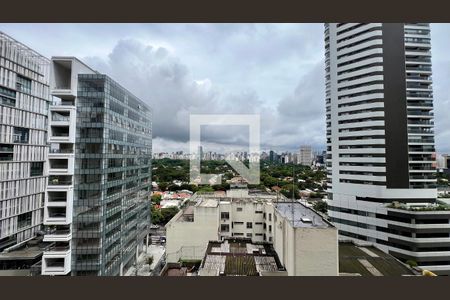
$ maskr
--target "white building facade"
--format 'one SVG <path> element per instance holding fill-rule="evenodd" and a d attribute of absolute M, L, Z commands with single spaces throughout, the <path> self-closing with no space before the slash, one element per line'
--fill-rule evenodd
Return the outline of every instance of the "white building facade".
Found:
<path fill-rule="evenodd" d="M 424 23 L 410 24 L 360 23 L 331 23 L 325 25 L 327 155 L 327 172 L 329 211 L 332 220 L 338 227 L 342 237 L 374 244 L 404 261 L 413 260 L 423 267 L 443 273 L 450 272 L 450 215 L 445 212 L 414 212 L 407 208 L 401 213 L 385 206 L 393 202 L 430 204 L 436 202 L 435 156 L 433 122 L 433 101 L 431 73 L 430 30 L 429 25 Z"/>
<path fill-rule="evenodd" d="M 49 93 L 49 60 L 0 31 L 0 251 L 7 251 L 35 237 L 42 226 L 42 213 L 47 175 L 47 166 L 46 162 L 48 153 L 47 138 L 47 132 Z"/>
<path fill-rule="evenodd" d="M 72 233 L 74 188 L 76 117 L 76 107 L 78 87 L 78 74 L 94 74 L 96 72 L 77 59 L 69 57 L 52 58 L 51 65 L 51 94 L 53 99 L 49 111 L 48 139 L 50 146 L 48 158 L 49 164 L 49 176 L 44 209 L 44 224 L 47 230 L 43 240 L 54 245 L 43 253 L 41 275 L 66 275 L 71 272 L 72 254 Z"/>
<path fill-rule="evenodd" d="M 196 202 L 195 206 L 191 206 L 179 212 L 166 226 L 167 241 L 166 246 L 167 262 L 176 262 L 181 259 L 203 259 L 208 242 L 220 240 L 226 237 L 251 238 L 252 242 L 268 242 L 273 243 L 274 248 L 289 276 L 313 276 L 318 275 L 338 276 L 338 238 L 337 229 L 312 210 L 299 203 L 283 202 L 288 200 L 281 195 L 261 193 L 253 194 L 242 188 L 237 190 L 230 189 L 225 196 L 215 196 L 214 193 L 208 194 L 195 194 L 192 200 Z"/>

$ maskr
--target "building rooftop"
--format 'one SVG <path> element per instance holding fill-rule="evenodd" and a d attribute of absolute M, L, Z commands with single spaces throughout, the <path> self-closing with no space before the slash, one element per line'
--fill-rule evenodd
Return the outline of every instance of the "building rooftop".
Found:
<path fill-rule="evenodd" d="M 406 203 L 394 202 L 387 205 L 388 208 L 392 209 L 396 209 L 414 212 L 423 212 L 444 211 L 450 211 L 450 206 L 446 201 L 436 200 L 436 202 L 434 203 Z"/>
<path fill-rule="evenodd" d="M 219 203 L 220 202 L 216 199 L 206 198 L 200 198 L 196 205 L 196 206 L 201 207 L 217 207 Z"/>
<path fill-rule="evenodd" d="M 243 238 L 229 238 L 222 241 L 210 241 L 207 248 L 206 252 L 199 271 L 199 275 L 215 276 L 259 276 L 265 272 L 285 272 L 285 271 L 272 245 L 268 243 L 252 243 L 251 239 Z"/>
<path fill-rule="evenodd" d="M 335 227 L 327 221 L 320 215 L 312 209 L 299 202 L 277 202 L 275 205 L 275 209 L 286 219 L 292 223 L 295 228 L 322 228 Z"/>
<path fill-rule="evenodd" d="M 44 250 L 42 247 L 36 246 L 31 246 L 27 247 L 23 247 L 19 249 L 13 250 L 9 252 L 1 252 L 0 255 L 0 260 L 23 260 L 34 259 L 42 255 Z"/>
<path fill-rule="evenodd" d="M 339 271 L 341 275 L 366 276 L 408 276 L 415 275 L 413 271 L 392 256 L 372 246 L 358 246 L 350 242 L 339 242 Z"/>

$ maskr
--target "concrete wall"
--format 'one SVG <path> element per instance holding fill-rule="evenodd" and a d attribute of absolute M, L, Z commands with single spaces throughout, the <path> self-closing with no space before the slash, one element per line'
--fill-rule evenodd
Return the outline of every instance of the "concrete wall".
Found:
<path fill-rule="evenodd" d="M 336 228 L 331 227 L 327 229 L 313 228 L 295 228 L 295 241 L 296 245 L 295 250 L 295 275 L 300 276 L 338 276 L 338 232 Z"/>
<path fill-rule="evenodd" d="M 275 219 L 273 227 L 273 244 L 280 260 L 285 267 L 289 276 L 338 276 L 338 233 L 337 229 L 333 227 L 327 228 L 293 228 L 290 222 L 283 218 L 277 213 L 275 213 Z"/>
<path fill-rule="evenodd" d="M 176 262 L 180 259 L 202 259 L 205 253 L 206 246 L 210 240 L 219 240 L 219 210 L 215 207 L 195 207 L 194 212 L 194 222 L 179 222 L 175 221 L 183 214 L 181 210 L 166 226 L 166 235 L 167 239 L 166 248 L 167 262 Z"/>

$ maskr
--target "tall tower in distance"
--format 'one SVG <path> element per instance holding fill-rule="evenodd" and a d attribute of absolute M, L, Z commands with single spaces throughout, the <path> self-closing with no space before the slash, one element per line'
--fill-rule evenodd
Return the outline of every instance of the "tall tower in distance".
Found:
<path fill-rule="evenodd" d="M 372 244 L 406 262 L 415 262 L 421 267 L 439 274 L 450 274 L 450 209 L 437 201 L 434 135 L 430 29 L 429 24 L 421 23 L 412 24 L 394 23 L 325 23 L 326 102 L 327 148 L 327 171 L 329 215 L 338 228 L 342 239 L 350 239 L 362 243 Z"/>

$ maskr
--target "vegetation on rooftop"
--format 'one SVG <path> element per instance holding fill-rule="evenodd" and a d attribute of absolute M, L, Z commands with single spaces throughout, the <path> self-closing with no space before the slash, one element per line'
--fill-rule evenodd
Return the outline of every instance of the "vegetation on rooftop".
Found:
<path fill-rule="evenodd" d="M 411 211 L 445 211 L 450 210 L 450 205 L 447 204 L 441 201 L 437 200 L 435 204 L 432 204 L 424 206 L 416 206 L 412 205 L 412 206 L 397 202 L 392 202 L 391 204 L 387 205 L 387 207 L 397 209 L 399 209 Z"/>
<path fill-rule="evenodd" d="M 168 223 L 179 211 L 179 208 L 174 206 L 166 208 L 161 208 L 159 209 L 152 205 L 151 210 L 151 223 L 153 224 L 160 225 L 164 225 Z"/>

